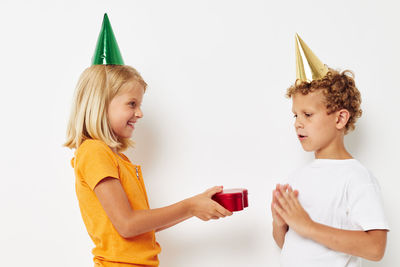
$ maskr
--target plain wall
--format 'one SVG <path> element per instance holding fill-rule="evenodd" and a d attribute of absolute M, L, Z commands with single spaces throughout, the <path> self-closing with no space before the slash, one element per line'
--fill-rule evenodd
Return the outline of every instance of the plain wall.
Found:
<path fill-rule="evenodd" d="M 274 186 L 294 170 L 312 160 L 314 154 L 304 152 L 295 135 L 290 100 L 283 96 L 295 77 L 294 34 L 298 33 L 323 62 L 336 69 L 354 71 L 357 85 L 362 95 L 363 115 L 354 131 L 346 137 L 346 143 L 351 153 L 374 173 L 381 185 L 386 213 L 391 226 L 385 258 L 380 263 L 364 262 L 364 266 L 400 267 L 399 198 L 399 117 L 400 10 L 398 1 L 207 1 L 0 1 L 1 140 L 0 167 L 2 174 L 0 190 L 1 215 L 0 226 L 0 266 L 92 266 L 92 244 L 82 221 L 74 189 L 74 174 L 69 162 L 74 152 L 62 147 L 75 86 L 81 72 L 90 65 L 104 12 L 108 13 L 125 62 L 139 70 L 149 85 L 143 104 L 144 118 L 138 123 L 133 136 L 137 147 L 126 152 L 133 162 L 141 164 L 152 208 L 168 205 L 201 192 L 214 185 L 222 185 L 226 188 L 243 187 L 249 189 L 249 208 L 226 219 L 204 222 L 194 218 L 156 235 L 163 249 L 160 255 L 161 266 L 185 267 L 192 266 L 279 266 L 279 250 L 273 241 L 270 210 L 271 193 Z"/>

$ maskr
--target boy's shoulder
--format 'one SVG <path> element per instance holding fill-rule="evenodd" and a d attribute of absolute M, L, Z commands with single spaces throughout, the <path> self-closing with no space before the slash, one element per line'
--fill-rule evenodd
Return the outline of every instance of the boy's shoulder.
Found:
<path fill-rule="evenodd" d="M 318 173 L 321 174 L 326 173 L 330 175 L 339 175 L 346 178 L 352 183 L 359 184 L 363 184 L 376 183 L 376 180 L 373 174 L 361 163 L 357 159 L 340 160 L 336 160 L 325 159 L 321 160 L 315 160 L 299 168 L 298 168 L 289 175 L 289 180 L 294 177 L 299 176 L 308 175 L 309 172 L 313 173 L 318 170 Z"/>
<path fill-rule="evenodd" d="M 351 166 L 347 171 L 347 175 L 349 179 L 349 184 L 351 185 L 355 185 L 359 186 L 364 185 L 369 185 L 373 184 L 374 185 L 378 185 L 378 182 L 373 173 L 365 166 L 357 160 L 354 160 L 354 161 Z"/>

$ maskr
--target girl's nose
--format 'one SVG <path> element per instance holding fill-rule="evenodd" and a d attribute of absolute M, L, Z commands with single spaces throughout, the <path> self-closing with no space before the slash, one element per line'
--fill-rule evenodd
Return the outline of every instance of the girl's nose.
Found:
<path fill-rule="evenodd" d="M 138 118 L 142 118 L 143 117 L 143 113 L 141 109 L 139 108 L 138 108 L 135 113 L 135 116 Z"/>

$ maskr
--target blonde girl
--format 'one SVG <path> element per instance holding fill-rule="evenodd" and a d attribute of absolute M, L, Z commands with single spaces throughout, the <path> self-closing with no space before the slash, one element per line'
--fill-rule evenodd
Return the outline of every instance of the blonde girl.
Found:
<path fill-rule="evenodd" d="M 133 164 L 122 152 L 133 144 L 130 139 L 135 127 L 136 122 L 143 117 L 141 106 L 142 101 L 147 85 L 135 69 L 125 65 L 103 64 L 90 66 L 82 74 L 79 80 L 74 97 L 72 110 L 67 129 L 67 139 L 64 145 L 75 150 L 75 156 L 71 162 L 75 172 L 76 180 L 76 192 L 82 217 L 88 232 L 95 245 L 93 252 L 95 266 L 159 266 L 158 255 L 161 249 L 155 238 L 155 232 L 165 229 L 194 216 L 206 221 L 232 215 L 233 214 L 211 199 L 212 195 L 221 191 L 223 187 L 213 187 L 202 193 L 169 206 L 155 209 L 150 209 L 140 166 Z"/>

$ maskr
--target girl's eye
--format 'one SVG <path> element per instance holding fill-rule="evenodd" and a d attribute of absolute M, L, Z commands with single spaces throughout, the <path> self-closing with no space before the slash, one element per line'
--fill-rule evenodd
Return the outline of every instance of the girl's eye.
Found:
<path fill-rule="evenodd" d="M 128 104 L 132 107 L 135 107 L 136 105 L 136 103 L 135 102 L 131 102 Z"/>

